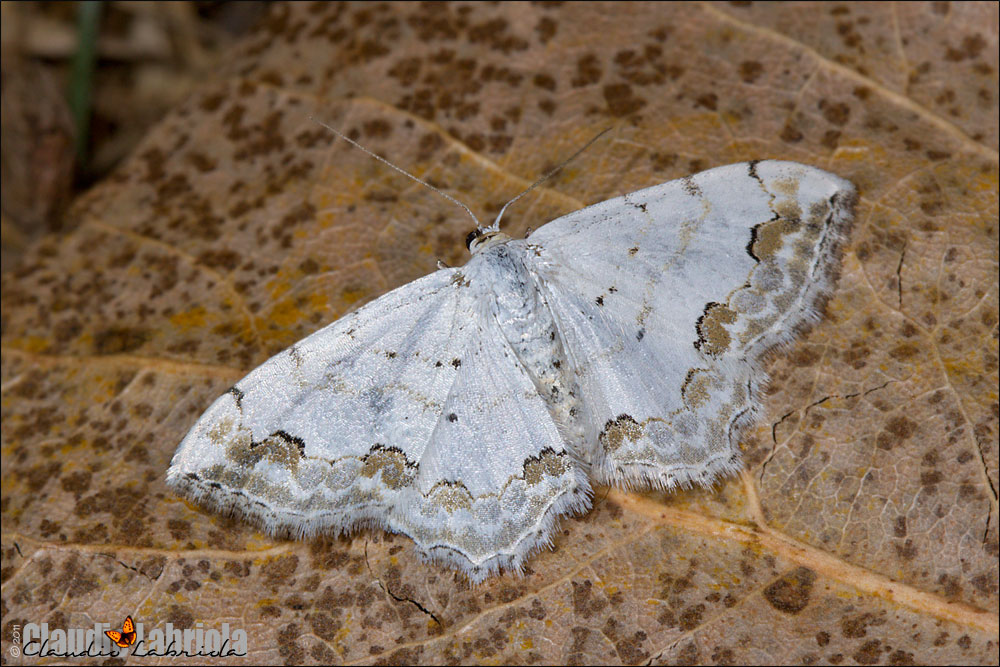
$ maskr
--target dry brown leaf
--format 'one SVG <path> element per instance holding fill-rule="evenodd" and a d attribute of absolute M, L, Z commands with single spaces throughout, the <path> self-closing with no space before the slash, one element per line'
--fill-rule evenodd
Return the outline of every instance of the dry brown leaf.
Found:
<path fill-rule="evenodd" d="M 276 6 L 266 24 L 229 59 L 224 71 L 160 124 L 116 175 L 76 202 L 74 233 L 37 243 L 16 275 L 3 276 L 3 649 L 9 662 L 13 627 L 44 620 L 53 628 L 120 622 L 129 613 L 148 628 L 234 625 L 248 630 L 251 662 L 606 663 L 733 662 L 996 663 L 998 647 L 998 301 L 997 4 L 753 4 L 391 5 Z M 470 221 L 455 207 L 340 142 L 310 120 L 311 115 L 328 121 L 487 214 L 609 123 L 615 130 L 511 213 L 508 230 L 516 234 L 583 205 L 714 166 L 755 158 L 791 158 L 852 179 L 862 196 L 839 285 L 824 321 L 772 364 L 766 423 L 745 440 L 746 472 L 713 490 L 643 495 L 601 489 L 589 515 L 563 522 L 554 550 L 534 557 L 524 579 L 506 575 L 471 590 L 456 573 L 417 562 L 408 539 L 376 532 L 310 542 L 271 541 L 242 522 L 205 512 L 165 488 L 165 469 L 180 438 L 214 398 L 257 363 L 360 303 L 432 270 L 437 259 L 461 264 Z"/>

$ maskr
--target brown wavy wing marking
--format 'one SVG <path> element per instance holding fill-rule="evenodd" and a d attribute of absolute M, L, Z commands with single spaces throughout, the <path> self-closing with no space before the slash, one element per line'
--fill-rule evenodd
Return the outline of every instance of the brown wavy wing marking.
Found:
<path fill-rule="evenodd" d="M 523 465 L 523 476 L 526 483 L 530 486 L 534 486 L 540 483 L 547 477 L 558 477 L 566 473 L 570 468 L 572 464 L 565 452 L 557 453 L 549 448 L 545 448 L 538 455 L 527 458 Z"/>
<path fill-rule="evenodd" d="M 697 319 L 696 326 L 698 338 L 695 342 L 696 349 L 711 356 L 717 356 L 727 351 L 732 341 L 731 336 L 725 325 L 735 323 L 738 314 L 725 305 L 715 302 L 709 302 L 705 307 L 703 314 Z"/>
<path fill-rule="evenodd" d="M 273 463 L 282 464 L 294 471 L 304 455 L 305 442 L 301 439 L 279 429 L 259 442 L 247 439 L 238 439 L 227 444 L 226 459 L 246 469 L 251 469 L 259 462 L 265 459 Z"/>
<path fill-rule="evenodd" d="M 713 387 L 715 378 L 710 373 L 707 369 L 689 369 L 681 388 L 680 392 L 686 406 L 691 409 L 696 409 L 709 400 L 711 396 L 710 391 Z"/>
<path fill-rule="evenodd" d="M 381 482 L 394 491 L 408 486 L 414 479 L 419 467 L 416 463 L 410 462 L 402 451 L 395 447 L 389 447 L 376 443 L 362 459 L 363 466 L 359 474 L 370 479 L 381 471 Z"/>
<path fill-rule="evenodd" d="M 523 463 L 521 477 L 529 487 L 542 483 L 547 477 L 560 477 L 570 470 L 573 464 L 566 452 L 556 452 L 550 448 L 544 448 L 538 455 L 526 458 Z M 461 481 L 442 480 L 436 483 L 426 495 L 430 502 L 449 511 L 460 509 L 470 509 L 475 499 L 472 494 Z M 506 490 L 507 484 L 496 494 L 501 497 Z M 516 478 L 510 478 L 509 483 Z"/>
<path fill-rule="evenodd" d="M 635 421 L 633 417 L 627 414 L 623 414 L 612 420 L 608 420 L 598 439 L 605 451 L 613 452 L 620 448 L 626 441 L 637 441 L 643 434 L 643 427 Z"/>
<path fill-rule="evenodd" d="M 798 231 L 800 223 L 797 217 L 792 218 L 782 216 L 756 225 L 751 230 L 751 239 L 747 247 L 748 254 L 758 262 L 771 258 L 780 250 L 784 242 L 784 237 Z"/>

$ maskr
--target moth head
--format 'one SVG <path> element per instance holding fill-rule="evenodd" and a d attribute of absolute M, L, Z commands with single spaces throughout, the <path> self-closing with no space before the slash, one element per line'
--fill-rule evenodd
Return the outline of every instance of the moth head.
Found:
<path fill-rule="evenodd" d="M 488 247 L 511 240 L 510 237 L 502 232 L 495 230 L 477 228 L 468 234 L 466 241 L 467 248 L 473 256 L 478 252 Z"/>

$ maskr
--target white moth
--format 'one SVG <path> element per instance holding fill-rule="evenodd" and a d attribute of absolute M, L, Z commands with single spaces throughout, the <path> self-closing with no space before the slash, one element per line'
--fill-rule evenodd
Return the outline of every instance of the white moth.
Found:
<path fill-rule="evenodd" d="M 758 416 L 763 383 L 762 356 L 818 318 L 819 301 L 831 292 L 841 242 L 851 221 L 856 192 L 850 182 L 818 169 L 790 162 L 761 161 L 724 166 L 596 204 L 548 223 L 525 239 L 511 239 L 494 224 L 469 234 L 470 260 L 461 268 L 445 268 L 396 289 L 314 333 L 258 367 L 217 400 L 196 423 L 178 447 L 166 479 L 173 488 L 211 508 L 242 513 L 270 532 L 307 536 L 371 526 L 410 536 L 421 556 L 459 568 L 475 583 L 503 568 L 521 572 L 526 558 L 550 540 L 557 517 L 590 509 L 591 479 L 601 484 L 667 489 L 708 483 L 740 467 L 739 436 Z"/>

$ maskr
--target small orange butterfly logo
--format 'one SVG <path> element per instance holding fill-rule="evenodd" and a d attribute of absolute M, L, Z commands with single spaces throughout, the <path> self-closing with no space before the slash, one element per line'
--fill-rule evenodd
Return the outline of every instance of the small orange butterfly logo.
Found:
<path fill-rule="evenodd" d="M 136 642 L 136 634 L 134 622 L 131 616 L 127 616 L 123 624 L 122 632 L 111 630 L 104 632 L 119 648 L 127 648 Z"/>

